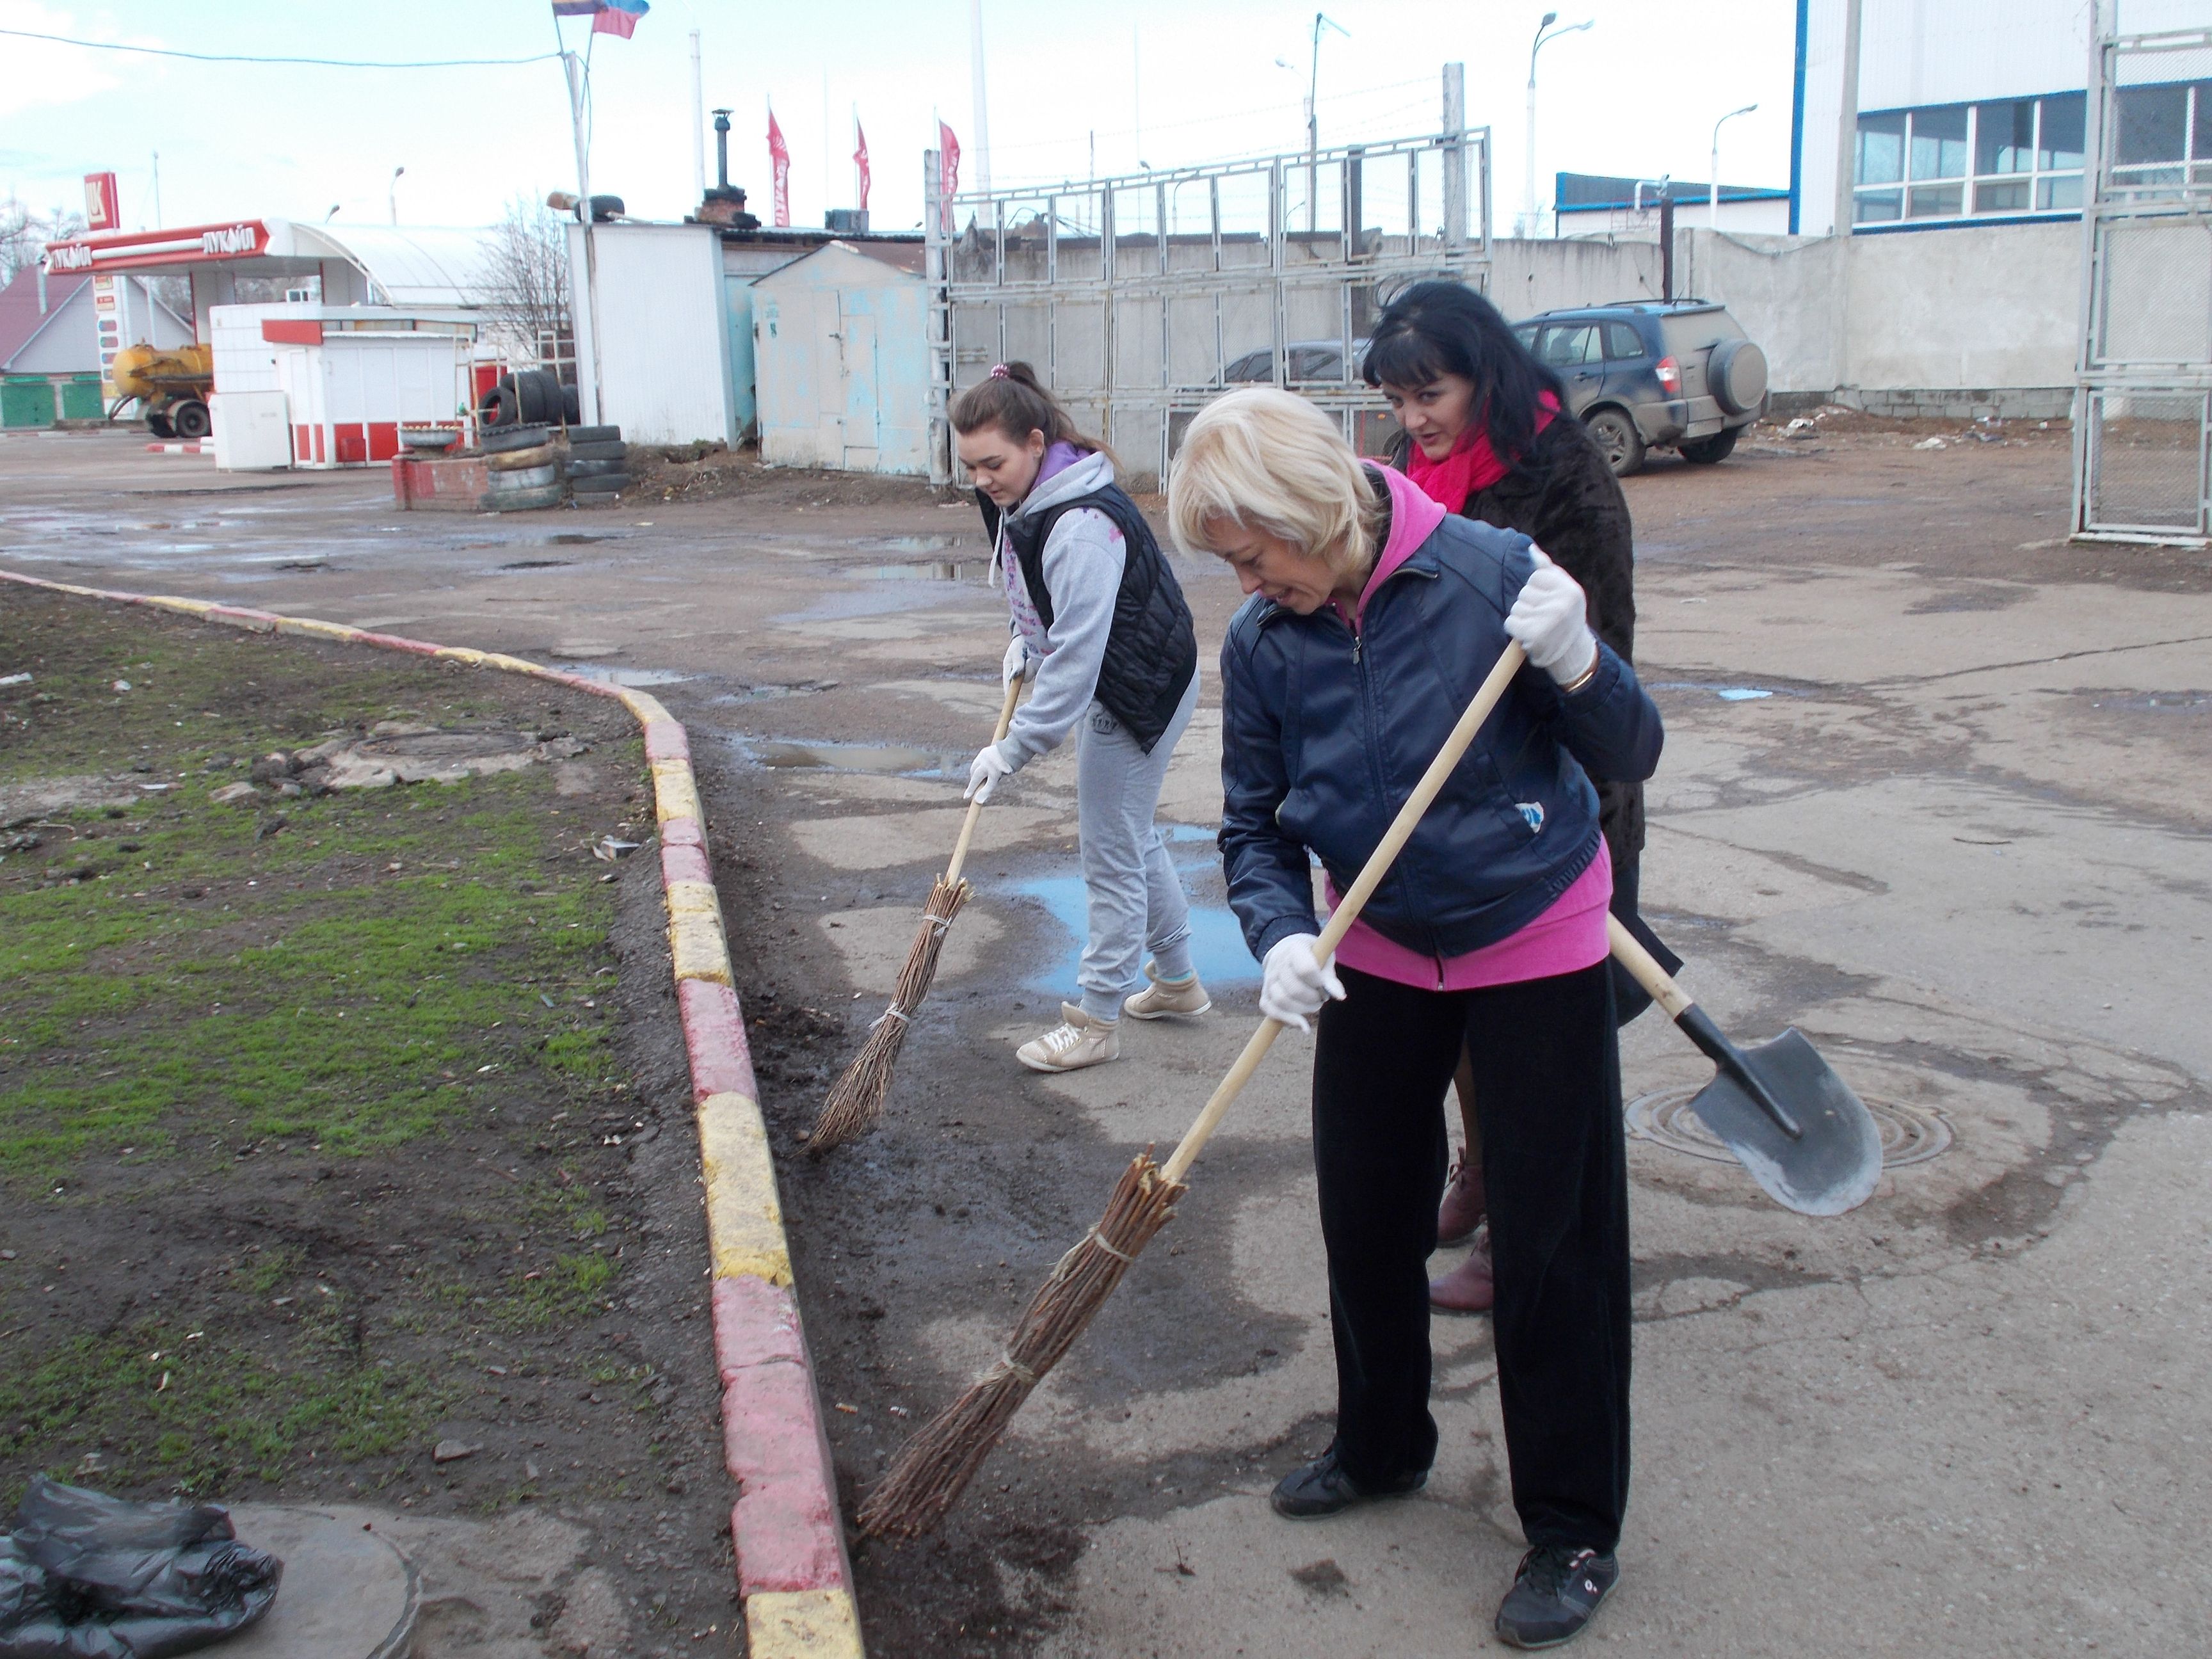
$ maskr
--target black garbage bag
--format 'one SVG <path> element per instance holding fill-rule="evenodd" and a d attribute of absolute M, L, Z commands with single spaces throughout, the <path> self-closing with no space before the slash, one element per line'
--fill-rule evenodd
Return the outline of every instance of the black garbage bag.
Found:
<path fill-rule="evenodd" d="M 19 1507 L 11 1534 L 0 1534 L 0 1659 L 160 1659 L 209 1646 L 251 1625 L 265 1613 L 277 1593 L 283 1565 L 275 1557 L 238 1542 L 227 1510 L 215 1504 L 132 1503 L 40 1477 L 33 1477 Z"/>

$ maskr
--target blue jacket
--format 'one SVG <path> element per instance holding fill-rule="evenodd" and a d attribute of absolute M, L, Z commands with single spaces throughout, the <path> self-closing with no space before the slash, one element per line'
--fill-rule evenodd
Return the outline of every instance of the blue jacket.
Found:
<path fill-rule="evenodd" d="M 1342 891 L 1352 883 L 1509 641 L 1503 622 L 1534 566 L 1526 536 L 1447 516 L 1370 596 L 1357 637 L 1332 605 L 1305 617 L 1255 595 L 1233 617 L 1222 649 L 1224 820 L 1219 836 L 1230 901 L 1255 957 L 1289 934 L 1316 931 L 1309 848 Z M 1571 696 L 1534 666 L 1523 668 L 1364 911 L 1362 919 L 1395 942 L 1443 960 L 1499 941 L 1540 915 L 1589 866 L 1600 847 L 1597 796 L 1587 774 L 1633 781 L 1653 775 L 1663 741 L 1660 715 L 1627 664 L 1601 642 L 1595 677 Z"/>

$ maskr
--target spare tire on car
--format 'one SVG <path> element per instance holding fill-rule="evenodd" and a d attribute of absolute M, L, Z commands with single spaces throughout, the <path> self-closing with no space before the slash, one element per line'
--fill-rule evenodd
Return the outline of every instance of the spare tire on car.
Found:
<path fill-rule="evenodd" d="M 1731 416 L 1756 412 L 1769 389 L 1767 364 L 1762 349 L 1750 339 L 1739 337 L 1720 341 L 1712 349 L 1706 371 L 1708 389 L 1723 410 Z"/>

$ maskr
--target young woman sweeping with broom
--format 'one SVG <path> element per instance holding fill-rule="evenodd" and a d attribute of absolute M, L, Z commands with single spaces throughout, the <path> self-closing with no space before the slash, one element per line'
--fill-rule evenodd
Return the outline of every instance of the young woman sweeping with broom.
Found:
<path fill-rule="evenodd" d="M 1263 969 L 1262 1013 L 1303 1029 L 1317 1014 L 1312 1123 L 1340 1390 L 1335 1437 L 1322 1455 L 1280 1480 L 1272 1503 L 1287 1518 L 1314 1519 L 1422 1486 L 1438 1442 L 1431 1413 L 1426 1259 L 1434 1247 L 1448 1146 L 1437 1104 L 1463 1049 L 1473 1058 L 1489 1190 L 1500 1395 L 1515 1501 L 1529 1547 L 1493 1625 L 1514 1645 L 1547 1646 L 1578 1633 L 1612 1586 L 1628 1478 L 1630 1306 L 1625 1154 L 1607 920 L 1613 877 L 1590 777 L 1648 778 L 1662 746 L 1660 716 L 1626 662 L 1590 630 L 1583 589 L 1524 537 L 1451 515 L 1398 472 L 1360 464 L 1322 413 L 1287 392 L 1256 388 L 1216 399 L 1190 425 L 1169 492 L 1177 540 L 1227 560 L 1249 595 L 1224 643 L 1224 855 L 1231 902 Z M 1318 957 L 1310 848 L 1340 892 L 1363 865 L 1474 690 L 1512 641 L 1528 659 L 1333 957 Z"/>
<path fill-rule="evenodd" d="M 1578 583 L 1589 601 L 1589 621 L 1599 638 L 1626 661 L 1632 661 L 1635 601 L 1632 520 L 1620 485 L 1582 423 L 1564 411 L 1565 388 L 1553 371 L 1531 354 L 1489 301 L 1459 283 L 1428 282 L 1409 287 L 1376 319 L 1362 365 L 1366 381 L 1383 392 L 1404 431 L 1389 461 L 1447 511 L 1528 536 Z M 1447 1184 L 1437 1221 L 1441 1246 L 1473 1240 L 1466 1259 L 1431 1282 L 1431 1305 L 1454 1314 L 1489 1310 L 1494 1296 L 1479 1116 L 1473 1102 L 1478 1082 L 1464 1058 L 1455 1077 L 1465 1146 Z M 1641 782 L 1596 778 L 1601 826 L 1613 869 L 1612 909 L 1670 973 L 1681 966 L 1636 914 L 1645 820 Z M 1625 1025 L 1650 1001 L 1626 970 L 1613 969 L 1618 1018 Z"/>
<path fill-rule="evenodd" d="M 1000 780 L 1059 745 L 1079 724 L 1078 799 L 1081 867 L 1088 891 L 1088 937 L 1079 966 L 1079 1001 L 1063 1005 L 1061 1023 L 1018 1048 L 1017 1060 L 1032 1070 L 1061 1073 L 1117 1059 L 1121 1015 L 1144 1019 L 1202 1013 L 1212 1005 L 1191 963 L 1188 898 L 1153 817 L 1169 763 L 1196 706 L 1199 687 L 1194 623 L 1174 574 L 1136 507 L 1116 484 L 1114 459 L 1103 444 L 1084 437 L 1025 363 L 1004 364 L 954 399 L 950 414 L 960 459 L 975 480 L 994 550 L 992 570 L 1009 604 L 1011 636 L 1001 669 L 1006 684 L 1032 675 L 1035 687 L 1002 738 L 981 749 L 972 763 L 966 798 L 987 801 Z M 1140 962 L 1150 983 L 1136 992 Z"/>

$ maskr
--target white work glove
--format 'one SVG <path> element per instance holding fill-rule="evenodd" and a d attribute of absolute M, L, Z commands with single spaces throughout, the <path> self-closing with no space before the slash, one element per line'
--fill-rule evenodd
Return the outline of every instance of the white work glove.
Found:
<path fill-rule="evenodd" d="M 983 746 L 973 761 L 963 799 L 979 803 L 988 802 L 997 781 L 1015 769 L 1002 757 L 996 744 Z"/>
<path fill-rule="evenodd" d="M 1034 680 L 1041 659 L 1029 656 L 1024 639 L 1018 633 L 1011 639 L 1002 661 L 1002 691 L 1018 679 Z"/>
<path fill-rule="evenodd" d="M 1586 620 L 1586 599 L 1581 586 L 1539 548 L 1531 547 L 1535 568 L 1521 591 L 1504 623 L 1509 635 L 1522 645 L 1529 660 L 1562 685 L 1570 685 L 1589 672 L 1597 659 L 1597 641 Z"/>
<path fill-rule="evenodd" d="M 1326 1000 L 1344 1000 L 1346 992 L 1334 971 L 1333 954 L 1327 961 L 1316 961 L 1314 953 L 1317 935 L 1299 933 L 1281 939 L 1269 950 L 1264 959 L 1260 1006 L 1262 1015 L 1304 1031 L 1311 1030 L 1309 1017 L 1318 1012 Z"/>

